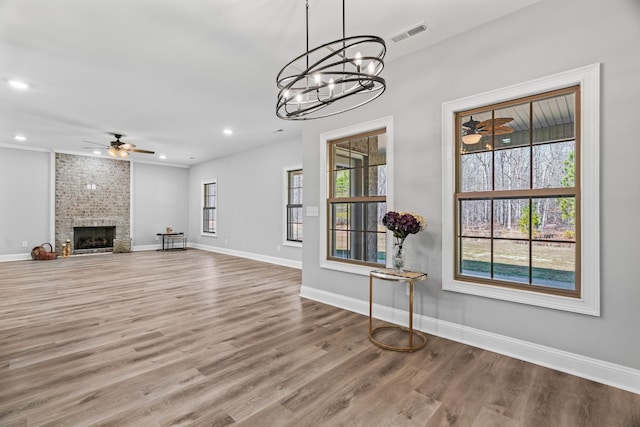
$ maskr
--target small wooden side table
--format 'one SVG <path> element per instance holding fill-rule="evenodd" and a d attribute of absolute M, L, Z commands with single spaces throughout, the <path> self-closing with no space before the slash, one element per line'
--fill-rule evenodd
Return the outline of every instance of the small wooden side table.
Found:
<path fill-rule="evenodd" d="M 178 238 L 182 239 L 183 245 L 182 249 L 186 249 L 186 238 L 183 232 L 173 232 L 169 233 L 163 232 L 161 233 L 156 233 L 156 235 L 162 237 L 162 251 L 168 250 L 170 249 L 169 242 L 172 242 L 172 239 Z"/>
<path fill-rule="evenodd" d="M 421 349 L 427 344 L 427 339 L 425 335 L 419 331 L 413 330 L 413 312 L 414 282 L 420 281 L 426 279 L 427 274 L 422 272 L 408 271 L 400 271 L 393 269 L 379 269 L 370 272 L 369 295 L 370 295 L 369 314 L 369 339 L 376 345 L 382 348 L 395 351 L 406 352 L 413 352 Z M 409 287 L 409 328 L 398 326 L 382 326 L 373 328 L 372 308 L 373 302 L 373 278 L 403 283 L 408 283 Z M 387 344 L 377 340 L 374 336 L 376 332 L 385 329 L 399 329 L 408 332 L 408 346 L 404 347 Z M 414 345 L 414 335 L 420 339 L 420 342 Z"/>

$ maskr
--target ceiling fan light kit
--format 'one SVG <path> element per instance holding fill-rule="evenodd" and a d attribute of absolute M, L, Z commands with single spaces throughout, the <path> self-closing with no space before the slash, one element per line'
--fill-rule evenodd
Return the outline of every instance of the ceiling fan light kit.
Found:
<path fill-rule="evenodd" d="M 144 150 L 135 148 L 136 146 L 130 143 L 125 143 L 119 140 L 124 136 L 123 134 L 111 133 L 116 139 L 116 140 L 110 142 L 110 145 L 106 147 L 109 155 L 113 158 L 120 158 L 124 159 L 128 157 L 130 152 L 149 154 L 154 154 L 154 151 Z M 94 144 L 99 145 L 103 145 L 90 141 L 84 141 Z"/>
<path fill-rule="evenodd" d="M 463 136 L 462 139 L 463 143 L 468 145 L 475 144 L 481 141 L 482 137 L 482 135 L 478 133 L 471 133 Z"/>
<path fill-rule="evenodd" d="M 278 97 L 276 107 L 276 114 L 279 118 L 287 120 L 305 120 L 326 117 L 348 111 L 368 103 L 379 97 L 386 88 L 386 82 L 380 75 L 384 67 L 384 57 L 386 53 L 386 44 L 382 38 L 370 35 L 345 37 L 345 0 L 342 1 L 342 38 L 309 50 L 309 6 L 306 0 L 306 52 L 292 60 L 281 69 L 277 76 Z"/>

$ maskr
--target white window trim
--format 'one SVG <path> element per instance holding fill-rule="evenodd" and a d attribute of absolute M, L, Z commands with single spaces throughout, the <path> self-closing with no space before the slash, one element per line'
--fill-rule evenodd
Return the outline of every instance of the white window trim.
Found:
<path fill-rule="evenodd" d="M 217 219 L 218 213 L 219 190 L 217 186 L 217 181 L 216 177 L 211 179 L 201 181 L 200 186 L 200 191 L 201 195 L 200 200 L 200 221 L 199 228 L 201 236 L 212 237 L 217 237 L 218 235 L 219 224 Z M 203 227 L 204 217 L 203 213 L 204 205 L 204 188 L 205 184 L 215 184 L 216 190 L 216 206 L 215 213 L 216 227 L 216 231 L 212 233 L 203 231 Z"/>
<path fill-rule="evenodd" d="M 587 66 L 469 97 L 444 103 L 442 107 L 443 121 L 442 135 L 443 173 L 442 288 L 446 290 L 561 310 L 596 316 L 600 316 L 600 269 L 599 218 L 599 149 L 600 89 L 600 63 Z M 581 85 L 581 156 L 580 160 L 581 198 L 581 295 L 581 299 L 460 281 L 454 279 L 455 262 L 454 257 L 455 234 L 454 205 L 455 165 L 456 159 L 454 149 L 455 128 L 454 113 L 500 102 L 572 86 L 577 84 Z"/>
<path fill-rule="evenodd" d="M 319 223 L 320 267 L 322 268 L 366 276 L 369 276 L 370 271 L 379 268 L 329 260 L 326 258 L 327 250 L 327 203 L 329 183 L 329 165 L 327 157 L 327 147 L 329 141 L 378 129 L 386 128 L 387 148 L 386 157 L 387 179 L 387 194 L 386 199 L 387 211 L 393 210 L 393 140 L 393 115 L 348 127 L 323 133 L 320 136 L 320 180 Z M 387 253 L 391 253 L 389 239 L 387 239 Z"/>
<path fill-rule="evenodd" d="M 289 200 L 288 195 L 288 187 L 289 183 L 288 178 L 288 172 L 296 170 L 303 170 L 303 176 L 304 172 L 302 164 L 296 164 L 292 165 L 287 165 L 283 167 L 283 181 L 282 189 L 283 187 L 282 210 L 282 224 L 283 246 L 302 247 L 303 242 L 291 241 L 287 239 L 287 205 Z M 303 193 L 304 195 L 304 188 Z"/>

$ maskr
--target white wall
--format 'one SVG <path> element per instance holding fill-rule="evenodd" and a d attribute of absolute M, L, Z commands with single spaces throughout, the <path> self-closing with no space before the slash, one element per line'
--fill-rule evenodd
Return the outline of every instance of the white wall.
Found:
<path fill-rule="evenodd" d="M 302 156 L 302 143 L 298 138 L 277 143 L 261 146 L 251 150 L 211 161 L 191 167 L 189 182 L 189 241 L 207 247 L 220 249 L 224 251 L 235 251 L 300 262 L 302 257 L 301 248 L 283 246 L 283 225 L 282 216 L 283 210 L 282 171 L 284 166 L 300 163 Z M 218 202 L 217 211 L 217 237 L 202 236 L 200 232 L 201 196 L 201 183 L 210 179 L 217 179 Z"/>
<path fill-rule="evenodd" d="M 321 133 L 387 116 L 393 116 L 395 133 L 394 200 L 396 209 L 416 211 L 428 219 L 427 231 L 407 239 L 408 266 L 429 273 L 428 281 L 418 284 L 415 312 L 421 315 L 640 370 L 640 348 L 636 326 L 640 324 L 640 291 L 635 264 L 639 255 L 640 230 L 637 220 L 640 209 L 640 193 L 635 186 L 633 174 L 637 169 L 637 138 L 629 136 L 638 120 L 640 57 L 632 53 L 640 40 L 640 2 L 633 0 L 602 1 L 598 0 L 545 0 L 528 8 L 408 57 L 386 65 L 384 73 L 388 83 L 386 93 L 374 103 L 336 117 L 305 123 L 304 136 L 305 206 L 319 206 L 324 200 L 318 192 L 320 178 L 324 179 L 319 168 L 319 139 Z M 601 257 L 602 317 L 595 317 L 460 294 L 441 290 L 441 186 L 441 109 L 444 102 L 595 63 L 602 62 L 601 107 Z M 368 277 L 320 269 L 318 237 L 321 232 L 317 217 L 305 217 L 303 286 L 368 302 Z M 403 287 L 389 288 L 379 293 L 380 305 L 406 310 L 407 299 Z"/>
<path fill-rule="evenodd" d="M 175 232 L 188 232 L 188 198 L 189 168 L 156 165 L 136 162 L 132 164 L 132 233 L 134 249 L 150 245 L 159 245 L 156 234 L 165 230 L 167 226 L 171 226 Z"/>
<path fill-rule="evenodd" d="M 33 247 L 51 241 L 50 219 L 50 184 L 51 154 L 47 152 L 7 148 L 0 147 L 0 256 L 24 254 L 28 255 Z M 27 247 L 22 246 L 23 241 L 27 241 Z"/>

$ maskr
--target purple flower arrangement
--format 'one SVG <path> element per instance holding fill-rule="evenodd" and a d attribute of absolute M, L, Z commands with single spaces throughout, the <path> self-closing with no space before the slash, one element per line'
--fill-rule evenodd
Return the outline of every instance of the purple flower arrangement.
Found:
<path fill-rule="evenodd" d="M 382 221 L 383 225 L 393 232 L 394 237 L 404 240 L 408 235 L 417 233 L 425 229 L 427 224 L 425 218 L 419 215 L 409 212 L 400 212 L 390 211 L 385 214 Z"/>
<path fill-rule="evenodd" d="M 404 257 L 402 252 L 404 241 L 408 235 L 417 233 L 426 228 L 426 221 L 424 217 L 410 212 L 401 212 L 389 211 L 383 216 L 382 224 L 392 231 L 395 239 L 394 248 L 394 253 L 392 259 L 392 265 L 399 271 L 403 271 L 404 263 Z"/>

